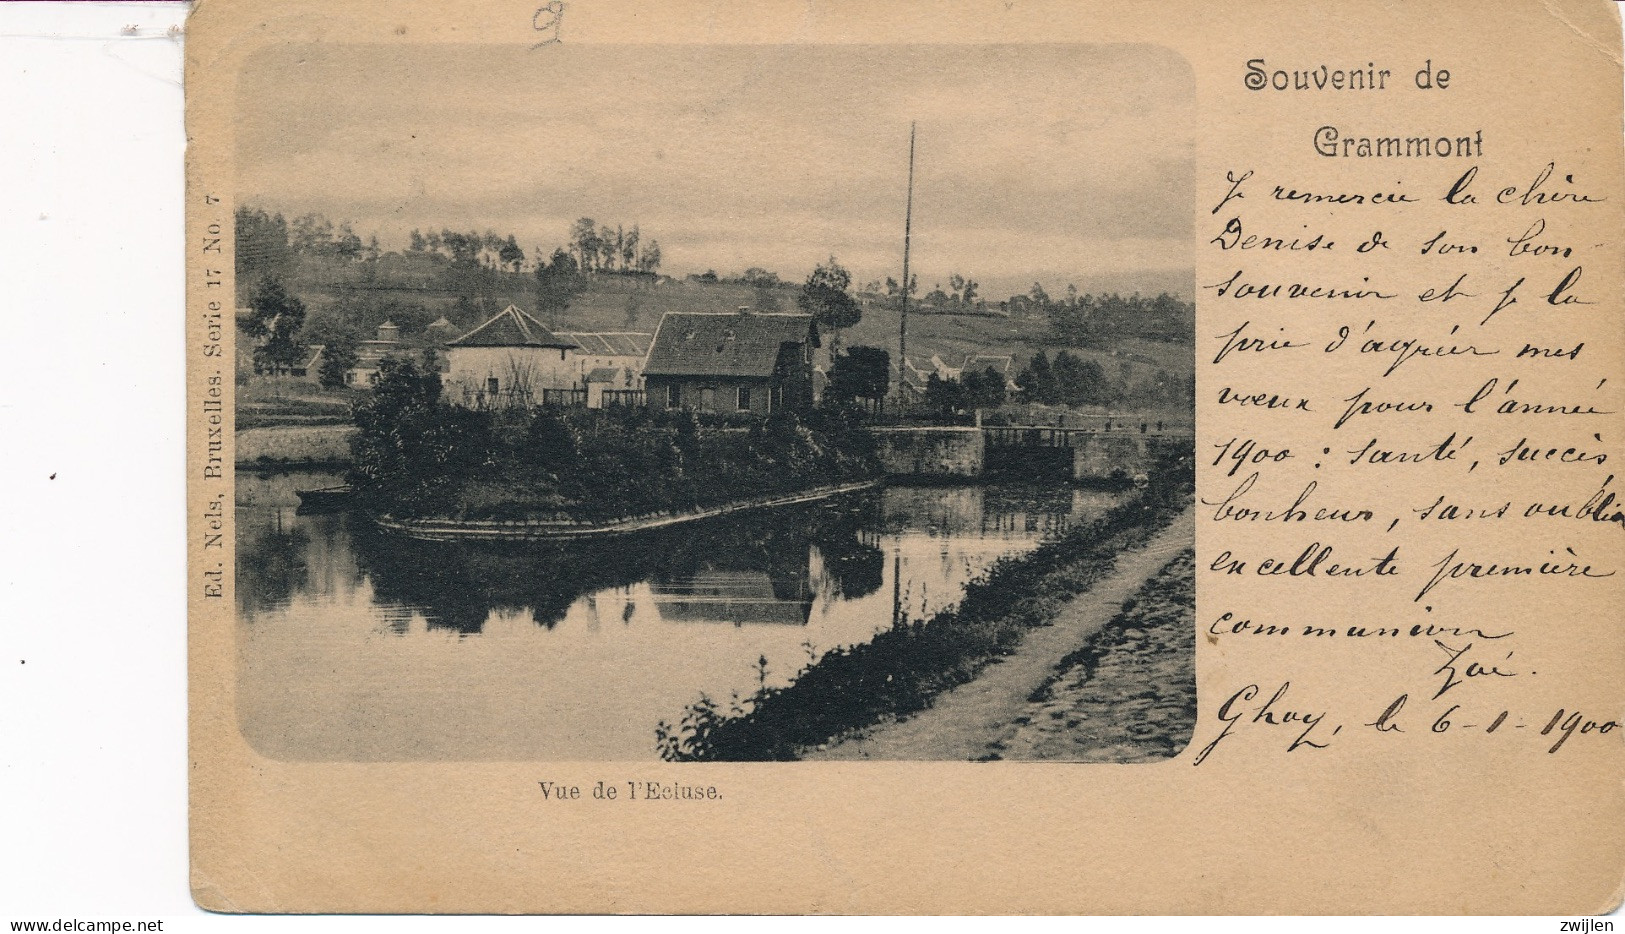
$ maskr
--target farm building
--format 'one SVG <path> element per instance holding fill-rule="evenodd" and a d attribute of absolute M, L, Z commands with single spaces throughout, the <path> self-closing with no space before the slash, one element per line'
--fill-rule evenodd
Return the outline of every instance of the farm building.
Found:
<path fill-rule="evenodd" d="M 379 325 L 374 339 L 362 341 L 356 347 L 356 364 L 345 372 L 345 385 L 355 388 L 369 388 L 377 384 L 379 377 L 379 365 L 385 358 L 399 355 L 408 350 L 399 342 L 399 327 L 388 320 Z"/>
<path fill-rule="evenodd" d="M 667 408 L 686 408 L 715 413 L 751 412 L 762 416 L 782 408 L 805 409 L 813 405 L 813 352 L 819 341 L 811 315 L 755 313 L 742 309 L 736 313 L 666 313 L 658 326 L 644 369 L 648 405 Z"/>
<path fill-rule="evenodd" d="M 502 311 L 469 332 L 447 343 L 448 369 L 443 398 L 470 408 L 482 409 L 554 403 L 571 404 L 585 398 L 585 389 L 578 389 L 578 366 L 569 358 L 577 343 L 554 333 L 534 317 L 510 304 Z"/>
<path fill-rule="evenodd" d="M 1013 392 L 1019 389 L 1014 380 L 1014 366 L 1012 357 L 1007 354 L 973 354 L 967 356 L 960 373 L 981 373 L 990 369 L 1003 377 L 1007 392 Z"/>
<path fill-rule="evenodd" d="M 578 345 L 571 352 L 578 387 L 586 390 L 585 403 L 589 408 L 643 403 L 644 365 L 653 335 L 636 332 L 557 332 L 557 336 Z"/>

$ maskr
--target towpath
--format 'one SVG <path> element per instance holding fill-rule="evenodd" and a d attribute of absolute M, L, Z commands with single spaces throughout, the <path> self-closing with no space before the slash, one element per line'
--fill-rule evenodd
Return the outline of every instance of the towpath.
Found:
<path fill-rule="evenodd" d="M 1029 631 L 1014 653 L 989 664 L 979 677 L 937 697 L 933 706 L 904 720 L 879 724 L 818 749 L 805 751 L 804 760 L 974 760 L 998 751 L 1013 730 L 1015 719 L 1029 713 L 1029 697 L 1055 672 L 1062 659 L 1112 620 L 1123 604 L 1179 552 L 1190 547 L 1194 533 L 1194 509 L 1187 509 L 1140 547 L 1119 555 L 1112 573 L 1062 607 L 1052 625 Z"/>

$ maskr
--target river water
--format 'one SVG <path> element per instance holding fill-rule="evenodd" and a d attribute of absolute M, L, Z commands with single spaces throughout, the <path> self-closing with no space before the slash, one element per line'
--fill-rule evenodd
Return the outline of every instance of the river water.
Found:
<path fill-rule="evenodd" d="M 242 732 L 260 754 L 285 760 L 648 760 L 656 758 L 655 728 L 663 720 L 673 723 L 703 693 L 724 704 L 765 684 L 787 684 L 817 653 L 865 641 L 901 617 L 920 619 L 957 601 L 965 584 L 1002 556 L 1026 552 L 1047 536 L 1100 516 L 1120 495 L 1060 487 L 890 487 L 811 504 L 713 520 L 590 546 L 420 544 L 381 533 L 357 515 L 298 515 L 295 490 L 337 485 L 333 473 L 237 473 L 238 712 Z"/>

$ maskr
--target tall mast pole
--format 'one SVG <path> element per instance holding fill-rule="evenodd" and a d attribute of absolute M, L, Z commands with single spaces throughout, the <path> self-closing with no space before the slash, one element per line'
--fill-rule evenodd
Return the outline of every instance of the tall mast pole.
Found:
<path fill-rule="evenodd" d="M 908 177 L 905 217 L 905 232 L 901 289 L 902 293 L 899 336 L 898 389 L 899 401 L 906 393 L 905 384 L 907 317 L 910 286 L 909 271 L 912 206 L 912 195 L 914 176 L 915 146 L 915 123 L 911 120 Z"/>

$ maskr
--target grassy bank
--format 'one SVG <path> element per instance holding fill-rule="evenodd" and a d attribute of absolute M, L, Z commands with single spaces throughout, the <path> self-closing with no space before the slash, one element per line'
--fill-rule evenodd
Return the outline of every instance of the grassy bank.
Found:
<path fill-rule="evenodd" d="M 829 650 L 788 686 L 759 689 L 751 698 L 735 698 L 726 708 L 706 695 L 686 710 L 677 724 L 661 723 L 656 736 L 660 756 L 671 761 L 754 761 L 795 759 L 798 751 L 859 727 L 926 708 L 943 691 L 972 680 L 992 659 L 1011 653 L 1030 629 L 1047 625 L 1066 602 L 1111 572 L 1118 552 L 1144 542 L 1176 516 L 1190 500 L 1192 460 L 1188 455 L 1164 460 L 1140 494 L 1089 525 L 1071 531 L 1025 555 L 1000 560 L 967 587 L 959 604 L 926 620 L 904 621 L 863 644 Z"/>
<path fill-rule="evenodd" d="M 237 466 L 271 469 L 284 469 L 300 466 L 340 466 L 350 463 L 351 441 L 356 429 L 346 425 L 293 425 L 284 424 L 268 427 L 241 428 L 235 434 L 235 462 Z"/>
<path fill-rule="evenodd" d="M 352 425 L 352 406 L 365 398 L 365 394 L 356 390 L 323 388 L 303 379 L 285 378 L 254 379 L 237 387 L 235 424 L 238 430 L 279 426 Z"/>

